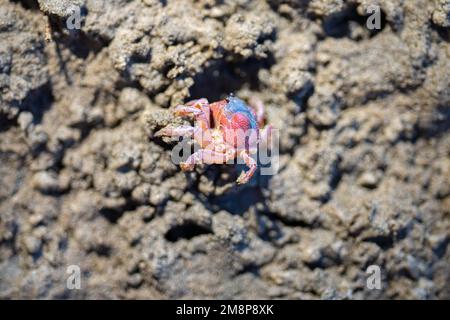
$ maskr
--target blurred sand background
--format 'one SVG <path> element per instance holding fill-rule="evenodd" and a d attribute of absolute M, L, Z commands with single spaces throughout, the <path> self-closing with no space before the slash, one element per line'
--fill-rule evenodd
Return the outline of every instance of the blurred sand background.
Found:
<path fill-rule="evenodd" d="M 29 0 L 0 2 L 0 298 L 72 299 L 159 298 L 363 299 L 368 298 L 423 299 L 450 299 L 450 89 L 450 1 L 444 0 L 235 0 L 111 0 Z M 255 95 L 266 104 L 268 121 L 280 130 L 280 171 L 274 177 L 257 175 L 243 187 L 233 184 L 239 172 L 233 165 L 197 166 L 194 172 L 184 174 L 170 159 L 172 141 L 153 137 L 153 133 L 174 120 L 167 108 L 197 98 L 220 99 L 232 92 L 246 101 Z M 366 268 L 371 265 L 381 266 L 382 290 L 366 288 Z M 66 288 L 67 266 L 78 265 L 82 271 L 80 291 Z M 367 29 L 367 8 L 377 4 L 381 10 L 381 29 Z M 80 9 L 81 29 L 68 31 L 67 24 L 74 6 Z"/>

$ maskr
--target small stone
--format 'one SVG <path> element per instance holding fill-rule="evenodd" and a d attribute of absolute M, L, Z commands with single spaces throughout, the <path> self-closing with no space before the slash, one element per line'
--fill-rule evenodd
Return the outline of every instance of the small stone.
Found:
<path fill-rule="evenodd" d="M 134 200 L 138 202 L 143 204 L 148 202 L 148 200 L 150 193 L 150 184 L 146 183 L 143 183 L 134 188 L 131 195 L 133 199 Z"/>
<path fill-rule="evenodd" d="M 447 242 L 449 237 L 448 236 L 447 234 L 439 234 L 437 235 L 430 235 L 427 239 L 428 242 L 434 250 L 436 250 L 441 247 Z"/>
<path fill-rule="evenodd" d="M 137 273 L 132 275 L 128 278 L 128 285 L 133 288 L 137 288 L 138 287 L 142 284 L 143 280 L 141 274 Z"/>
<path fill-rule="evenodd" d="M 148 220 L 147 221 L 153 218 L 155 214 L 155 212 L 154 208 L 150 207 L 152 208 L 148 208 L 150 209 L 144 211 L 142 216 L 144 220 Z"/>
<path fill-rule="evenodd" d="M 35 253 L 39 251 L 41 246 L 41 240 L 33 236 L 26 236 L 24 240 L 24 244 L 28 252 L 31 254 Z"/>
<path fill-rule="evenodd" d="M 42 214 L 38 213 L 30 216 L 29 221 L 31 225 L 35 226 L 39 224 L 44 220 L 44 216 Z"/>
<path fill-rule="evenodd" d="M 44 132 L 42 126 L 38 125 L 34 127 L 34 128 L 29 134 L 29 138 L 31 149 L 36 150 L 41 146 L 47 143 L 49 138 L 46 132 Z"/>
<path fill-rule="evenodd" d="M 21 112 L 18 118 L 18 123 L 20 127 L 23 131 L 25 131 L 29 128 L 32 123 L 33 119 L 33 115 L 29 112 L 23 111 L 25 112 Z"/>
<path fill-rule="evenodd" d="M 159 186 L 151 186 L 149 200 L 150 204 L 154 205 L 152 206 L 156 206 L 160 205 L 165 202 L 168 198 L 168 196 L 166 192 Z"/>
<path fill-rule="evenodd" d="M 33 178 L 33 184 L 36 189 L 44 193 L 47 193 L 56 192 L 60 190 L 58 178 L 57 178 L 56 174 L 46 171 L 42 171 L 36 173 Z"/>
<path fill-rule="evenodd" d="M 362 174 L 358 180 L 359 185 L 360 185 L 367 188 L 374 188 L 378 185 L 379 181 L 379 179 L 377 175 L 371 172 L 364 172 L 366 173 Z"/>

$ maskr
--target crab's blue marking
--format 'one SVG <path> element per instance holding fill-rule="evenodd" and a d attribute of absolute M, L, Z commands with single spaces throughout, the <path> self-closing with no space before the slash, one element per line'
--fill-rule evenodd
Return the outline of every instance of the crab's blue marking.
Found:
<path fill-rule="evenodd" d="M 249 119 L 250 129 L 257 129 L 258 125 L 256 119 L 254 115 L 249 108 L 242 100 L 238 98 L 233 96 L 228 96 L 227 99 L 228 103 L 225 108 L 229 113 L 230 117 L 234 114 L 239 113 L 243 114 Z"/>

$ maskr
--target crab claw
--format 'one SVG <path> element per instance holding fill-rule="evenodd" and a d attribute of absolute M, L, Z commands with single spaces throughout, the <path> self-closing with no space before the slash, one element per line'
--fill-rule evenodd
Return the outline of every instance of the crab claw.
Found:
<path fill-rule="evenodd" d="M 168 126 L 166 127 L 165 127 L 161 129 L 155 133 L 154 134 L 155 137 L 168 136 L 172 135 L 170 133 L 172 132 L 172 128 Z"/>
<path fill-rule="evenodd" d="M 155 135 L 156 137 L 163 136 L 175 137 L 186 136 L 192 136 L 196 129 L 194 127 L 190 126 L 182 126 L 174 127 L 170 125 L 156 132 Z"/>
<path fill-rule="evenodd" d="M 192 171 L 194 168 L 194 164 L 186 163 L 181 163 L 180 166 L 181 170 L 184 171 Z"/>
<path fill-rule="evenodd" d="M 236 181 L 237 184 L 244 184 L 248 182 L 255 172 L 257 167 L 257 163 L 246 151 L 242 151 L 240 155 L 244 160 L 246 164 L 249 168 L 249 170 L 245 172 L 242 172 Z"/>
<path fill-rule="evenodd" d="M 202 111 L 199 109 L 195 107 L 191 106 L 179 105 L 173 109 L 173 113 L 178 116 L 189 116 L 187 115 L 194 116 L 200 114 Z"/>
<path fill-rule="evenodd" d="M 243 171 L 237 179 L 236 182 L 238 184 L 246 184 L 249 180 L 249 179 L 248 175 L 244 172 Z"/>

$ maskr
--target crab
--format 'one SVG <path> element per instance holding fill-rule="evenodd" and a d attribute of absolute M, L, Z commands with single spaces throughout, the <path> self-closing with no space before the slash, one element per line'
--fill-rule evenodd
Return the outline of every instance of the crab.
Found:
<path fill-rule="evenodd" d="M 254 99 L 250 102 L 250 107 L 240 99 L 230 94 L 226 99 L 211 103 L 205 98 L 194 100 L 182 105 L 175 107 L 173 111 L 176 116 L 192 116 L 195 120 L 194 126 L 184 125 L 176 127 L 169 125 L 155 133 L 155 136 L 186 137 L 193 137 L 196 143 L 200 146 L 199 150 L 188 157 L 180 166 L 183 171 L 192 171 L 196 164 L 223 164 L 240 157 L 248 167 L 248 171 L 243 171 L 236 181 L 238 185 L 247 183 L 254 174 L 257 168 L 257 162 L 252 156 L 261 144 L 269 145 L 269 140 L 272 128 L 271 124 L 260 130 L 264 125 L 264 107 L 261 101 Z"/>

